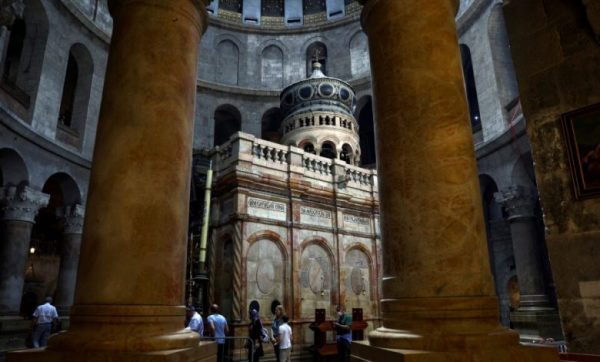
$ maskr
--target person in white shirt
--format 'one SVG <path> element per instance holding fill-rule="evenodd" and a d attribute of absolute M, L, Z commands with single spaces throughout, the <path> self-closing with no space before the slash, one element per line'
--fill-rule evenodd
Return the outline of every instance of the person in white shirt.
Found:
<path fill-rule="evenodd" d="M 189 323 L 187 327 L 191 330 L 196 332 L 202 337 L 204 333 L 204 328 L 202 316 L 197 312 L 193 306 L 189 306 L 186 308 L 187 316 L 189 319 Z"/>
<path fill-rule="evenodd" d="M 281 317 L 283 323 L 279 327 L 279 334 L 278 338 L 279 346 L 279 362 L 291 362 L 291 349 L 292 347 L 291 342 L 292 330 L 288 323 L 289 319 L 286 315 Z"/>
<path fill-rule="evenodd" d="M 56 308 L 50 304 L 52 303 L 52 297 L 47 297 L 44 304 L 37 307 L 33 314 L 32 331 L 32 340 L 34 348 L 45 347 L 52 328 L 53 323 L 58 323 L 58 314 Z"/>

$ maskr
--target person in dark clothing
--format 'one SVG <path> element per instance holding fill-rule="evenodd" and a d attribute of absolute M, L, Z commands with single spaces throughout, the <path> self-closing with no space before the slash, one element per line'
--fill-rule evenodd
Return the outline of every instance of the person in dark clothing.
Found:
<path fill-rule="evenodd" d="M 250 313 L 251 321 L 249 328 L 249 335 L 252 345 L 249 345 L 248 348 L 248 362 L 259 362 L 259 358 L 263 356 L 264 354 L 262 343 L 262 336 L 263 326 L 256 309 L 252 309 Z M 254 345 L 254 351 L 251 346 Z"/>
<path fill-rule="evenodd" d="M 338 320 L 332 324 L 335 326 L 337 337 L 336 335 L 339 362 L 346 362 L 350 361 L 350 354 L 352 338 L 352 318 L 346 314 L 343 306 L 338 304 L 337 309 Z"/>

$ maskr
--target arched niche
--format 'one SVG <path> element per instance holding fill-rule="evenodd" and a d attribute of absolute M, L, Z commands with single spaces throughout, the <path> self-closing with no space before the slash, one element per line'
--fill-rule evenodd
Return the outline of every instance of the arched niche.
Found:
<path fill-rule="evenodd" d="M 228 141 L 232 135 L 241 130 L 241 114 L 237 108 L 231 105 L 227 104 L 219 106 L 215 111 L 214 116 L 214 146 L 218 146 Z"/>
<path fill-rule="evenodd" d="M 375 134 L 374 116 L 372 98 L 371 96 L 364 96 L 359 100 L 356 113 L 357 117 L 356 117 L 359 124 L 359 131 L 361 155 L 360 162 L 363 167 L 374 168 L 376 167 L 376 157 Z"/>
<path fill-rule="evenodd" d="M 262 51 L 261 58 L 261 82 L 264 87 L 277 89 L 281 89 L 283 85 L 284 56 L 283 51 L 277 45 L 269 45 Z"/>
<path fill-rule="evenodd" d="M 372 283 L 372 263 L 368 253 L 361 247 L 356 246 L 351 248 L 346 252 L 344 265 L 345 273 L 344 279 L 345 295 L 345 302 L 346 310 L 350 311 L 354 308 L 362 308 L 364 316 L 371 316 L 373 312 L 371 302 L 374 298 L 373 288 L 376 288 L 376 284 Z"/>
<path fill-rule="evenodd" d="M 246 298 L 248 302 L 256 299 L 262 307 L 262 313 L 263 317 L 267 316 L 267 307 L 276 299 L 281 301 L 285 301 L 285 278 L 286 274 L 285 255 L 277 242 L 266 238 L 261 238 L 251 243 L 247 253 L 246 264 Z"/>
<path fill-rule="evenodd" d="M 353 78 L 358 78 L 368 76 L 370 72 L 370 62 L 368 44 L 367 36 L 363 31 L 358 32 L 351 38 L 349 46 L 350 52 L 351 69 L 351 73 Z"/>
<path fill-rule="evenodd" d="M 236 85 L 238 84 L 239 62 L 239 46 L 231 40 L 226 39 L 220 42 L 217 46 L 217 64 L 216 81 L 223 84 Z"/>
<path fill-rule="evenodd" d="M 301 315 L 302 318 L 314 318 L 314 309 L 326 309 L 328 312 L 335 303 L 333 296 L 337 289 L 333 284 L 334 280 L 334 259 L 332 253 L 323 241 L 312 241 L 305 244 L 300 257 L 300 273 L 299 277 L 300 281 Z"/>
<path fill-rule="evenodd" d="M 308 78 L 312 73 L 312 66 L 313 62 L 318 61 L 321 65 L 321 71 L 327 75 L 328 55 L 328 50 L 326 45 L 323 42 L 317 41 L 308 46 L 306 53 L 306 59 L 307 69 L 306 73 Z"/>

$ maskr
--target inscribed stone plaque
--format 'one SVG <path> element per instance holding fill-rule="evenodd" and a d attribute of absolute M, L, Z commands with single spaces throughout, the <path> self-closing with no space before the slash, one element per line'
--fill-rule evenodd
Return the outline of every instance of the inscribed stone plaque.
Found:
<path fill-rule="evenodd" d="M 348 214 L 343 214 L 343 225 L 346 230 L 362 232 L 367 233 L 372 233 L 371 223 L 371 219 L 366 217 L 362 217 L 354 215 Z"/>
<path fill-rule="evenodd" d="M 300 208 L 300 222 L 304 224 L 319 226 L 331 227 L 332 223 L 332 214 L 330 211 L 308 207 L 302 206 Z"/>
<path fill-rule="evenodd" d="M 287 205 L 284 203 L 261 199 L 257 198 L 249 197 L 247 203 L 247 211 L 248 215 L 253 216 L 270 219 L 282 221 L 287 221 Z"/>

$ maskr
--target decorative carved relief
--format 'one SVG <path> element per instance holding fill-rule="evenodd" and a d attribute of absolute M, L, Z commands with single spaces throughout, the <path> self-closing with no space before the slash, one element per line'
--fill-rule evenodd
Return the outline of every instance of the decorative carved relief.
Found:
<path fill-rule="evenodd" d="M 0 188 L 0 211 L 1 220 L 13 220 L 30 222 L 34 222 L 36 216 L 39 210 L 47 205 L 49 200 L 49 195 L 34 190 L 28 187 L 22 187 L 10 186 L 8 187 Z"/>
<path fill-rule="evenodd" d="M 494 198 L 498 203 L 502 204 L 508 213 L 508 220 L 512 220 L 517 218 L 530 217 L 534 217 L 534 210 L 537 199 L 537 195 L 531 190 L 529 190 L 522 186 L 511 186 L 494 194 Z"/>
<path fill-rule="evenodd" d="M 314 316 L 314 309 L 321 308 L 331 308 L 331 293 L 333 278 L 333 269 L 332 262 L 328 253 L 322 246 L 312 244 L 306 247 L 303 251 L 301 257 L 300 274 L 301 296 L 302 303 L 301 306 L 301 312 L 303 317 L 310 317 Z"/>
<path fill-rule="evenodd" d="M 22 0 L 0 0 L 0 27 L 10 28 L 14 22 L 18 18 L 22 18 L 25 6 Z"/>
<path fill-rule="evenodd" d="M 261 306 L 268 306 L 275 299 L 284 300 L 284 279 L 285 275 L 284 256 L 276 243 L 270 240 L 263 239 L 255 242 L 251 245 L 247 255 L 247 280 L 246 284 L 247 288 L 247 297 L 246 304 L 252 300 L 258 301 Z"/>

